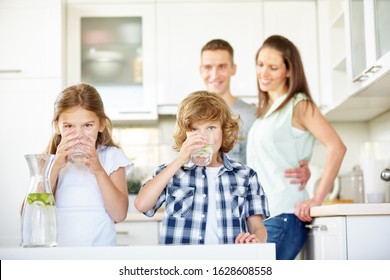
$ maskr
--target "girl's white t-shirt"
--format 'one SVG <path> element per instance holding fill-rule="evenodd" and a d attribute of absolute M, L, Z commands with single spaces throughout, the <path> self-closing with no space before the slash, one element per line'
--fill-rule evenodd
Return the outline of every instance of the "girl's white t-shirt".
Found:
<path fill-rule="evenodd" d="M 116 233 L 113 220 L 107 212 L 95 175 L 91 173 L 88 167 L 71 163 L 67 163 L 65 167 L 60 172 L 56 193 L 56 201 L 58 232 L 58 246 L 112 246 L 116 245 Z M 130 172 L 132 164 L 123 151 L 115 147 L 98 146 L 98 156 L 101 163 L 107 174 L 109 175 L 120 167 L 124 167 L 127 175 Z"/>

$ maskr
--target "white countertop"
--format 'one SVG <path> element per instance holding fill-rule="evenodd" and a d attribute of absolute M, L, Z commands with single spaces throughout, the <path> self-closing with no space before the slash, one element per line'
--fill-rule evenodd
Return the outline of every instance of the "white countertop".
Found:
<path fill-rule="evenodd" d="M 363 203 L 359 204 L 355 203 L 345 203 L 341 204 L 331 204 L 313 207 L 311 209 L 310 213 L 312 217 L 337 216 L 342 216 L 353 215 L 357 216 L 368 215 L 390 215 L 390 203 Z"/>
<path fill-rule="evenodd" d="M 158 222 L 162 220 L 164 215 L 163 211 L 160 211 L 156 213 L 155 214 L 153 217 L 148 217 L 146 216 L 142 213 L 138 212 L 134 212 L 128 213 L 126 218 L 125 221 L 128 222 Z"/>
<path fill-rule="evenodd" d="M 0 247 L 0 260 L 28 260 L 35 259 L 66 260 L 84 259 L 93 260 L 107 259 L 116 260 L 212 260 L 275 260 L 275 244 L 271 243 L 265 243 L 261 244 L 235 244 L 213 245 L 170 245 L 148 246 L 123 246 L 101 247 L 67 247 L 45 248 L 2 247 Z"/>

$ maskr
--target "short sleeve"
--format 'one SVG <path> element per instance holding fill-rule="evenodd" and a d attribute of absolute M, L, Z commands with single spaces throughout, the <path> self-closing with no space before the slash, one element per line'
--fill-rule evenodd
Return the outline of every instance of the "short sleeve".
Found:
<path fill-rule="evenodd" d="M 166 196 L 166 192 L 167 186 L 166 186 L 158 198 L 155 205 L 149 210 L 143 213 L 148 217 L 152 217 L 163 204 L 165 202 Z M 158 174 L 164 169 L 166 168 L 166 164 L 164 164 L 160 166 L 154 171 L 153 176 L 154 177 Z M 141 187 L 145 187 L 143 186 L 148 182 L 144 182 L 146 183 Z"/>
<path fill-rule="evenodd" d="M 104 168 L 107 174 L 109 175 L 115 171 L 124 166 L 126 175 L 128 175 L 131 171 L 133 164 L 133 163 L 125 154 L 122 150 L 116 147 L 106 147 L 102 146 L 104 147 L 99 147 L 100 149 L 99 153 L 99 157 Z"/>

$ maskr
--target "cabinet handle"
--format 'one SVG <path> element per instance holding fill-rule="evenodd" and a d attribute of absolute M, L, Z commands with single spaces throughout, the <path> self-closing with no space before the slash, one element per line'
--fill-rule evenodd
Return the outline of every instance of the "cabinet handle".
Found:
<path fill-rule="evenodd" d="M 127 231 L 117 231 L 116 234 L 119 235 L 127 235 L 130 233 Z"/>
<path fill-rule="evenodd" d="M 372 74 L 378 72 L 382 67 L 379 65 L 375 65 L 371 67 L 366 71 L 363 73 L 367 74 Z"/>
<path fill-rule="evenodd" d="M 352 81 L 354 82 L 361 82 L 365 80 L 369 77 L 367 74 L 363 74 L 359 76 Z"/>
<path fill-rule="evenodd" d="M 306 227 L 310 229 L 315 230 L 327 231 L 328 229 L 326 225 L 306 225 Z"/>
<path fill-rule="evenodd" d="M 20 69 L 0 69 L 0 74 L 13 73 L 20 73 L 23 71 Z"/>

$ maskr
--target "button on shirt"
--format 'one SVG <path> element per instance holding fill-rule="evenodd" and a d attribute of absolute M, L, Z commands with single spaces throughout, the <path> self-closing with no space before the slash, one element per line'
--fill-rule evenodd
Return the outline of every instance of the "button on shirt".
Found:
<path fill-rule="evenodd" d="M 208 189 L 207 178 L 205 167 L 199 167 L 190 162 L 180 169 L 171 179 L 159 197 L 154 207 L 144 214 L 151 218 L 161 206 L 165 203 L 165 208 L 160 237 L 160 244 L 204 244 L 206 229 L 208 205 Z M 232 160 L 225 155 L 223 155 L 224 160 L 220 170 L 216 179 L 216 187 L 215 192 L 217 225 L 220 230 L 219 244 L 234 243 L 235 237 L 241 232 L 248 232 L 246 221 L 247 217 L 258 214 L 262 215 L 264 220 L 269 216 L 268 203 L 255 171 L 247 166 Z M 168 165 L 164 164 L 155 171 L 155 175 L 161 172 Z"/>

